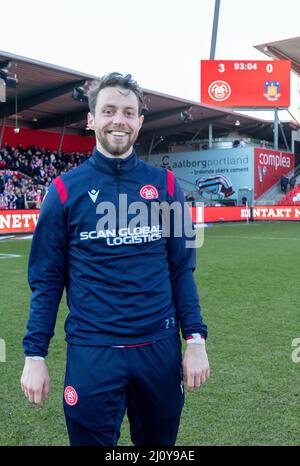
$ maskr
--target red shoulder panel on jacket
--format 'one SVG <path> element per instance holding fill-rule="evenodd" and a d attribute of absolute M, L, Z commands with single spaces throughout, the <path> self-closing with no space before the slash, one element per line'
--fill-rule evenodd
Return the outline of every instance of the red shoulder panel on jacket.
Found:
<path fill-rule="evenodd" d="M 167 169 L 167 189 L 168 193 L 172 198 L 174 194 L 175 185 L 175 181 L 174 174 L 171 170 Z"/>
<path fill-rule="evenodd" d="M 60 199 L 63 205 L 65 203 L 68 197 L 66 187 L 63 181 L 60 177 L 58 177 L 53 180 L 54 185 L 55 185 L 59 195 Z"/>

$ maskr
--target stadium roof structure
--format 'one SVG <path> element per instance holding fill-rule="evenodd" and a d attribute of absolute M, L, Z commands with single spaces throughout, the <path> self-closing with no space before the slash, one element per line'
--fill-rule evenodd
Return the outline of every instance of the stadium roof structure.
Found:
<path fill-rule="evenodd" d="M 38 130 L 62 131 L 62 127 L 68 133 L 84 135 L 92 135 L 86 129 L 86 117 L 88 110 L 88 102 L 75 100 L 72 96 L 74 88 L 79 87 L 85 88 L 96 76 L 91 75 L 8 53 L 0 51 L 0 69 L 7 69 L 11 76 L 17 75 L 18 83 L 16 88 L 6 87 L 6 103 L 0 103 L 0 117 L 6 126 L 14 126 L 17 114 L 19 127 L 25 127 Z M 159 143 L 159 149 L 164 151 L 168 144 L 200 140 L 208 138 L 208 126 L 212 122 L 214 138 L 225 137 L 231 133 L 236 135 L 245 134 L 254 139 L 273 140 L 273 121 L 268 121 L 224 109 L 218 108 L 144 89 L 147 108 L 145 112 L 145 121 L 140 134 L 139 141 L 144 151 L 153 150 Z M 291 131 L 298 128 L 287 122 L 283 122 L 282 127 L 289 145 L 291 140 Z M 284 147 L 284 135 L 279 131 L 279 143 Z M 17 93 L 17 109 L 16 106 L 16 91 Z"/>
<path fill-rule="evenodd" d="M 272 58 L 279 59 L 287 59 L 291 61 L 291 67 L 294 72 L 300 76 L 300 37 L 293 38 L 271 42 L 266 43 L 255 46 L 255 48 Z"/>

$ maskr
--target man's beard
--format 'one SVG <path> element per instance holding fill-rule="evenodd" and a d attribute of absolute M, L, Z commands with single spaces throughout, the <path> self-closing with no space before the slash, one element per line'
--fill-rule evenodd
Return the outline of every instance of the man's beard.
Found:
<path fill-rule="evenodd" d="M 122 155 L 127 152 L 130 148 L 135 142 L 138 136 L 138 134 L 132 134 L 129 138 L 127 143 L 123 145 L 112 145 L 108 142 L 108 138 L 105 136 L 103 137 L 100 131 L 96 131 L 96 137 L 98 141 L 105 150 L 110 154 L 114 156 L 118 156 Z"/>

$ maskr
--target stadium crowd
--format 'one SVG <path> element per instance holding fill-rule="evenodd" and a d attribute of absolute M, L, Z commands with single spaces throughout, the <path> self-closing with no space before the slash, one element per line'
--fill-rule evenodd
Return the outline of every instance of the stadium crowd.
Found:
<path fill-rule="evenodd" d="M 20 143 L 16 148 L 6 144 L 0 150 L 0 210 L 19 209 L 39 209 L 46 192 L 52 180 L 59 175 L 75 168 L 87 159 L 92 154 L 73 152 L 69 153 L 54 151 L 34 146 L 29 146 L 25 149 Z"/>

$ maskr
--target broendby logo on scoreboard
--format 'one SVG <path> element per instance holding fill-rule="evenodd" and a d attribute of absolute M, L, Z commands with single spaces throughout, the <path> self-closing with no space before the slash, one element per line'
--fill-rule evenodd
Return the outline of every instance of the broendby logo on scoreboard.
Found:
<path fill-rule="evenodd" d="M 268 101 L 272 102 L 276 102 L 280 99 L 279 98 L 281 95 L 279 91 L 280 91 L 280 83 L 279 81 L 273 82 L 275 81 L 267 81 L 265 84 L 265 91 L 264 95 Z"/>
<path fill-rule="evenodd" d="M 202 60 L 200 66 L 200 74 L 201 78 L 200 89 L 200 103 L 217 106 L 238 107 L 259 107 L 264 108 L 269 107 L 288 108 L 290 104 L 290 80 L 291 64 L 289 60 L 263 60 L 259 61 L 247 60 Z"/>

